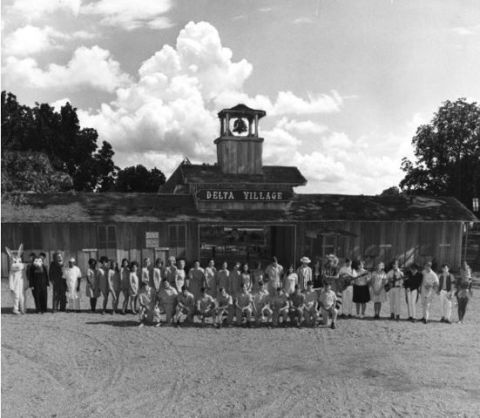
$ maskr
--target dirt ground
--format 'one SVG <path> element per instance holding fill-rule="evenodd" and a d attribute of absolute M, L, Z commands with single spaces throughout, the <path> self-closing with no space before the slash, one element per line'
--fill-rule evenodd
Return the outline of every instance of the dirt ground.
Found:
<path fill-rule="evenodd" d="M 406 417 L 476 417 L 480 416 L 480 308 L 477 297 L 469 302 L 465 324 L 439 324 L 439 300 L 434 301 L 432 322 L 427 325 L 402 321 L 359 319 L 340 320 L 336 330 L 325 328 L 248 329 L 235 327 L 217 330 L 210 327 L 170 328 L 137 327 L 134 315 L 103 315 L 87 313 L 88 298 L 82 298 L 82 313 L 29 314 L 21 316 L 10 315 L 11 298 L 2 279 L 2 338 L 1 342 L 2 402 L 2 417 L 168 417 L 173 416 L 208 417 L 248 416 L 253 417 Z M 382 308 L 384 317 L 389 313 L 388 304 Z M 33 299 L 29 293 L 28 307 L 33 308 Z M 373 308 L 369 303 L 366 313 L 371 316 Z"/>

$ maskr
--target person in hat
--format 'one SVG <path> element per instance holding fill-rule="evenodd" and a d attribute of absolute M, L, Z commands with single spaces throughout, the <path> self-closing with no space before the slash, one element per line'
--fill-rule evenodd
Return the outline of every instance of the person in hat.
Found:
<path fill-rule="evenodd" d="M 64 267 L 63 274 L 65 278 L 67 287 L 67 298 L 68 304 L 70 311 L 76 310 L 78 313 L 80 310 L 80 299 L 79 295 L 81 276 L 81 272 L 79 268 L 75 264 L 75 258 L 71 257 L 68 261 L 68 266 Z"/>
<path fill-rule="evenodd" d="M 306 289 L 306 283 L 313 280 L 313 276 L 311 267 L 308 266 L 311 262 L 311 261 L 308 257 L 304 256 L 300 259 L 301 265 L 302 266 L 299 266 L 297 270 L 298 282 L 301 292 L 302 291 Z"/>
<path fill-rule="evenodd" d="M 265 278 L 268 283 L 268 290 L 271 295 L 276 294 L 276 289 L 282 286 L 282 281 L 284 273 L 283 265 L 279 264 L 278 260 L 275 255 L 272 259 L 272 264 L 268 265 L 265 271 Z"/>

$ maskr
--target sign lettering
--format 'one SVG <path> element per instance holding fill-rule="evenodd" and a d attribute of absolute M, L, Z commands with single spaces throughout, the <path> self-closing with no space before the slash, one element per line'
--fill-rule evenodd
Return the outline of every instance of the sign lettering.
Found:
<path fill-rule="evenodd" d="M 279 191 L 275 190 L 271 191 L 267 190 L 257 190 L 253 191 L 249 190 L 199 190 L 197 193 L 197 199 L 204 201 L 212 201 L 219 202 L 223 201 L 227 202 L 238 201 L 278 202 L 290 200 L 293 196 L 292 191 Z"/>

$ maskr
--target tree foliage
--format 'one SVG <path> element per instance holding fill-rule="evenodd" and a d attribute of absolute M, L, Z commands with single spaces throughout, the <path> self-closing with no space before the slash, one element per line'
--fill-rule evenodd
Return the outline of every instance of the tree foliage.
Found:
<path fill-rule="evenodd" d="M 81 129 L 76 111 L 68 102 L 58 112 L 47 104 L 36 104 L 32 108 L 19 104 L 16 98 L 13 94 L 3 91 L 1 95 L 2 125 L 1 141 L 2 145 L 2 163 L 5 152 L 39 153 L 49 160 L 50 167 L 53 171 L 67 174 L 72 180 L 72 187 L 79 191 L 105 191 L 112 188 L 117 169 L 112 160 L 114 153 L 110 144 L 104 141 L 102 147 L 98 149 L 97 141 L 98 135 L 94 129 L 87 128 Z M 24 173 L 18 173 L 24 177 L 29 177 Z M 17 166 L 22 171 L 22 165 Z M 28 170 L 26 165 L 23 170 Z M 25 183 L 19 182 L 19 186 Z M 48 171 L 45 165 L 44 170 Z"/>
<path fill-rule="evenodd" d="M 142 192 L 153 193 L 158 192 L 160 186 L 165 183 L 165 176 L 161 171 L 156 168 L 149 170 L 142 165 L 135 166 L 127 167 L 119 171 L 118 174 L 115 186 L 115 191 L 126 192 Z"/>
<path fill-rule="evenodd" d="M 431 122 L 418 128 L 412 140 L 415 158 L 414 162 L 404 158 L 401 167 L 406 174 L 400 185 L 403 191 L 414 194 L 441 195 L 449 195 L 457 198 L 468 207 L 472 208 L 472 198 L 480 195 L 480 108 L 476 102 L 468 103 L 463 97 L 453 102 L 449 101 L 444 102 L 434 116 Z"/>

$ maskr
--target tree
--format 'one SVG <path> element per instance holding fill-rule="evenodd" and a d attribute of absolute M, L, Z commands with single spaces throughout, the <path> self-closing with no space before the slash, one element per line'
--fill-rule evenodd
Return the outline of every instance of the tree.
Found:
<path fill-rule="evenodd" d="M 165 183 L 165 176 L 161 171 L 156 168 L 149 170 L 142 165 L 135 166 L 127 167 L 124 169 L 119 171 L 117 177 L 115 185 L 115 190 L 122 192 L 141 192 L 154 193 L 158 192 L 160 186 Z"/>
<path fill-rule="evenodd" d="M 449 101 L 444 102 L 434 116 L 431 122 L 418 128 L 412 142 L 415 148 L 414 154 L 416 158 L 413 162 L 404 157 L 401 167 L 406 174 L 400 185 L 402 190 L 412 194 L 443 195 L 454 196 L 471 209 L 472 205 L 472 198 L 479 196 L 480 190 L 480 108 L 476 102 L 468 103 L 464 97 L 453 102 Z"/>
<path fill-rule="evenodd" d="M 98 134 L 93 128 L 80 128 L 76 110 L 68 103 L 61 107 L 60 112 L 56 112 L 54 108 L 47 104 L 37 104 L 32 108 L 19 104 L 13 94 L 3 91 L 1 95 L 2 121 L 2 161 L 4 151 L 15 151 L 41 153 L 49 159 L 52 169 L 68 174 L 73 181 L 74 189 L 80 191 L 104 191 L 112 188 L 117 169 L 112 160 L 114 152 L 110 144 L 104 141 L 99 151 L 97 142 Z"/>
<path fill-rule="evenodd" d="M 401 193 L 399 188 L 397 186 L 393 186 L 386 189 L 381 192 L 380 196 L 385 196 L 383 197 L 390 196 L 400 196 Z"/>

